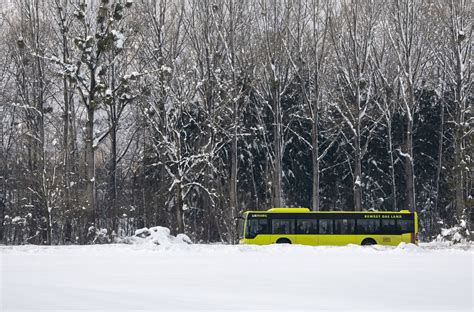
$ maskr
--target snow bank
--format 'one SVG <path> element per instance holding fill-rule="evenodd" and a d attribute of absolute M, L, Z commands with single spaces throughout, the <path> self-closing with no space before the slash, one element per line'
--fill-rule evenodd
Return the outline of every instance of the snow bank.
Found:
<path fill-rule="evenodd" d="M 183 234 L 179 234 L 176 236 L 171 235 L 170 230 L 167 228 L 159 226 L 148 228 L 147 227 L 140 229 L 136 230 L 134 236 L 125 238 L 117 241 L 121 243 L 136 244 L 145 244 L 164 245 L 164 246 L 176 244 L 192 244 L 191 239 L 187 235 Z"/>
<path fill-rule="evenodd" d="M 441 234 L 437 235 L 436 241 L 441 242 L 447 242 L 455 244 L 460 244 L 458 243 L 464 244 L 468 243 L 470 238 L 471 234 L 467 228 L 467 224 L 465 220 L 461 220 L 460 224 L 451 228 L 445 228 L 441 230 Z"/>

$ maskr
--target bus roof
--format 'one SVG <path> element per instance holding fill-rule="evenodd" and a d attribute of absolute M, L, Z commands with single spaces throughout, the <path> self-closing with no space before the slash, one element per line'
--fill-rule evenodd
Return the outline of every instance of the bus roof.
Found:
<path fill-rule="evenodd" d="M 381 213 L 385 213 L 383 214 L 390 213 L 410 213 L 410 211 L 408 210 L 392 211 L 312 211 L 308 208 L 272 208 L 265 211 L 263 210 L 257 211 L 259 210 L 246 211 L 243 213 L 322 213 L 320 214 L 327 213 L 375 213 L 373 214 Z"/>

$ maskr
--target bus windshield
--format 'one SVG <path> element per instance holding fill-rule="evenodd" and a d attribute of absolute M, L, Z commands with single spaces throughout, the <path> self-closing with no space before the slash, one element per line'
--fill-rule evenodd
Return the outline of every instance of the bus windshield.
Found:
<path fill-rule="evenodd" d="M 260 234 L 264 234 L 268 233 L 268 220 L 265 218 L 253 218 L 249 217 L 247 223 L 246 235 L 244 236 L 247 238 L 254 238 L 258 235 Z"/>
<path fill-rule="evenodd" d="M 237 224 L 238 238 L 240 239 L 244 238 L 244 229 L 245 219 L 241 217 L 240 217 L 238 218 L 237 219 Z"/>

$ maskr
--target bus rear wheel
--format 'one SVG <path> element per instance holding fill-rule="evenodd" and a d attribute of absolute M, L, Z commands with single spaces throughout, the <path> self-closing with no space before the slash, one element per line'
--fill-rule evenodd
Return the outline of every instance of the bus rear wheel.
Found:
<path fill-rule="evenodd" d="M 374 239 L 368 238 L 369 239 L 364 239 L 361 244 L 363 246 L 372 245 L 376 245 L 376 241 Z"/>
<path fill-rule="evenodd" d="M 289 239 L 285 238 L 281 238 L 277 240 L 276 243 L 279 244 L 291 244 L 291 241 Z"/>

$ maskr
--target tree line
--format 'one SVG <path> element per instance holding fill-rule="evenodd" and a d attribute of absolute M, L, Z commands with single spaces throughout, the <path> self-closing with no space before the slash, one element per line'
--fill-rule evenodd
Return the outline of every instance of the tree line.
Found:
<path fill-rule="evenodd" d="M 0 242 L 11 244 L 100 243 L 133 233 L 138 228 L 159 225 L 169 227 L 173 233 L 186 233 L 195 241 L 236 242 L 236 217 L 244 210 L 278 207 L 309 207 L 313 210 L 407 210 L 419 212 L 422 239 L 431 239 L 448 227 L 470 228 L 473 201 L 472 76 L 472 2 L 468 0 L 337 0 L 203 0 L 12 0 L 4 2 L 0 11 L 0 139 Z"/>

